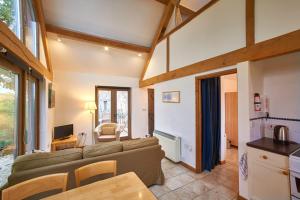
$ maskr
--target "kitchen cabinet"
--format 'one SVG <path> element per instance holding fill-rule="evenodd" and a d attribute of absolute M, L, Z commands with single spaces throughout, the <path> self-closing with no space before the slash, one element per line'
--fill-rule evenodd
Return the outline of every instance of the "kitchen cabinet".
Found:
<path fill-rule="evenodd" d="M 249 200 L 290 200 L 290 187 L 288 162 L 288 157 L 286 156 L 277 154 L 254 148 L 248 146 L 248 166 L 249 188 Z"/>

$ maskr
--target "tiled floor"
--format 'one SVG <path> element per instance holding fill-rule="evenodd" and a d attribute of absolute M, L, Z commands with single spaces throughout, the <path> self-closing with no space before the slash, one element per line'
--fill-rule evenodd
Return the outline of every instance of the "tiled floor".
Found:
<path fill-rule="evenodd" d="M 8 155 L 4 156 L 0 156 L 0 187 L 4 185 L 7 181 L 8 176 L 11 174 L 11 169 L 14 158 L 13 155 Z"/>
<path fill-rule="evenodd" d="M 170 161 L 164 158 L 162 162 L 162 166 L 166 179 L 165 184 L 161 186 L 157 185 L 150 187 L 150 189 L 155 195 L 159 200 L 189 200 L 193 199 L 198 200 L 230 200 L 237 199 L 238 187 L 238 176 L 237 153 L 237 149 L 229 149 L 226 153 L 226 164 L 220 165 L 215 168 L 212 172 L 204 172 L 200 174 L 195 173 L 178 164 L 175 164 Z"/>

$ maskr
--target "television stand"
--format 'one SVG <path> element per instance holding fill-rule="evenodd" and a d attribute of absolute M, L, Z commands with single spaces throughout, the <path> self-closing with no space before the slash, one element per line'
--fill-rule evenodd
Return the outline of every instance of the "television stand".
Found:
<path fill-rule="evenodd" d="M 75 148 L 77 144 L 77 139 L 76 135 L 73 135 L 65 139 L 58 139 L 52 140 L 51 147 L 51 151 L 55 151 L 69 148 Z"/>

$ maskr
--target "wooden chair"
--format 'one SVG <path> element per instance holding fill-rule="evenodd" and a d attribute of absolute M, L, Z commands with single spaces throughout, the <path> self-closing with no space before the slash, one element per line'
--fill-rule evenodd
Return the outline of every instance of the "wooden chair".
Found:
<path fill-rule="evenodd" d="M 116 166 L 117 162 L 114 160 L 110 160 L 112 161 L 103 161 L 95 163 L 90 164 L 79 168 L 75 170 L 75 175 L 76 183 L 77 187 L 79 187 L 81 182 L 82 181 L 86 179 L 90 178 L 97 175 L 105 174 L 109 174 L 110 173 L 114 175 L 112 176 L 116 176 Z"/>
<path fill-rule="evenodd" d="M 59 173 L 57 174 L 53 174 L 39 177 L 28 180 L 15 185 L 5 189 L 2 192 L 2 200 L 17 200 L 24 199 L 43 192 L 59 189 L 62 189 L 62 191 L 66 191 L 68 175 L 68 173 Z"/>

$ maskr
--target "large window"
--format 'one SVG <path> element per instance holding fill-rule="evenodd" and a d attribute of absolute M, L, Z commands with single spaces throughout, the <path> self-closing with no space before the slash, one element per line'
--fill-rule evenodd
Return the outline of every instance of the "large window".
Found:
<path fill-rule="evenodd" d="M 0 186 L 6 182 L 7 178 L 10 174 L 11 166 L 15 156 L 18 154 L 19 145 L 18 141 L 19 137 L 19 104 L 19 73 L 1 62 L 0 63 L 0 167 L 0 171 L 1 177 L 0 182 Z"/>
<path fill-rule="evenodd" d="M 22 37 L 21 14 L 21 9 L 22 7 L 20 2 L 22 2 L 19 0 L 0 0 L 0 20 L 8 25 L 9 28 L 16 34 L 19 39 L 22 39 L 23 35 Z"/>
<path fill-rule="evenodd" d="M 25 40 L 25 44 L 28 49 L 32 52 L 32 54 L 38 57 L 39 53 L 39 43 L 38 45 L 39 37 L 38 31 L 39 29 L 38 25 L 35 15 L 34 10 L 32 6 L 32 1 L 30 0 L 25 0 L 24 2 L 23 0 L 24 6 L 24 26 Z"/>
<path fill-rule="evenodd" d="M 32 53 L 35 57 L 39 57 L 39 27 L 32 4 L 32 0 L 0 0 L 0 20 L 8 25 L 8 26 L 26 46 Z"/>
<path fill-rule="evenodd" d="M 31 73 L 30 66 L 26 69 L 24 69 L 25 66 L 20 67 L 11 63 L 17 63 L 11 56 L 8 62 L 5 56 L 0 55 L 0 175 L 0 187 L 6 182 L 11 170 L 11 165 L 14 159 L 17 155 L 21 155 L 25 153 L 30 153 L 35 149 L 39 149 L 39 82 L 36 77 L 36 73 Z M 40 47 L 39 42 L 40 38 L 39 29 L 39 25 L 37 22 L 31 0 L 0 0 L 0 20 L 5 23 L 18 37 L 32 53 L 35 57 L 39 58 L 39 53 Z"/>

